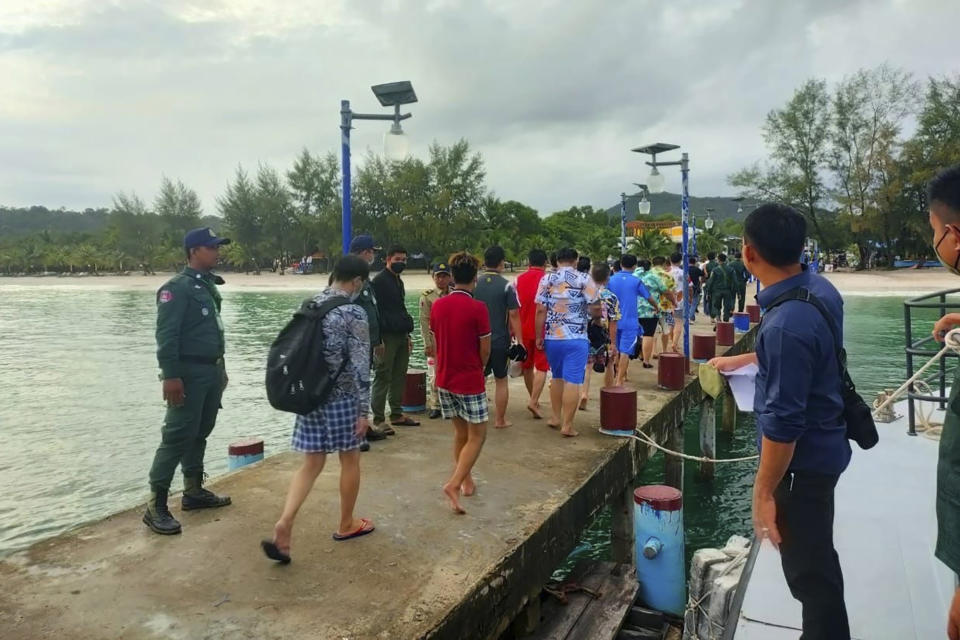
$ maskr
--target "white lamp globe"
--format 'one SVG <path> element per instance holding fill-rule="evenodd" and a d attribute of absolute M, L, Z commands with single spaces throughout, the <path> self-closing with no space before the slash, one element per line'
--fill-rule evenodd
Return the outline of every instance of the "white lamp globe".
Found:
<path fill-rule="evenodd" d="M 738 204 L 737 213 L 738 215 L 742 215 L 743 213 L 743 209 L 742 205 Z"/>
<path fill-rule="evenodd" d="M 402 161 L 408 156 L 409 148 L 409 139 L 404 133 L 400 124 L 396 121 L 387 133 L 384 134 L 384 153 L 387 159 L 393 161 Z"/>
<path fill-rule="evenodd" d="M 665 186 L 665 180 L 656 167 L 653 167 L 650 175 L 647 180 L 647 185 L 649 193 L 663 193 Z"/>
<path fill-rule="evenodd" d="M 709 216 L 705 219 L 704 223 L 704 227 L 707 231 L 711 230 L 714 226 L 714 220 Z"/>
<path fill-rule="evenodd" d="M 638 204 L 638 213 L 641 215 L 648 215 L 651 210 L 651 204 L 644 193 L 644 195 Z"/>

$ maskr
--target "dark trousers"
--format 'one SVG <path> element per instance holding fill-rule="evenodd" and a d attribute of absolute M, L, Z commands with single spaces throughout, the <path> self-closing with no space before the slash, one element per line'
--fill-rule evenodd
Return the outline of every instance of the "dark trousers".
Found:
<path fill-rule="evenodd" d="M 182 379 L 184 386 L 184 404 L 179 407 L 168 407 L 161 433 L 162 438 L 149 473 L 150 486 L 153 491 L 161 490 L 168 491 L 178 463 L 185 478 L 199 477 L 203 474 L 206 442 L 215 425 L 225 383 L 224 365 L 188 364 Z"/>
<path fill-rule="evenodd" d="M 839 476 L 813 473 L 789 471 L 776 489 L 777 523 L 782 539 L 780 550 L 782 566 L 787 583 L 794 598 L 802 604 L 803 631 L 800 640 L 850 640 L 848 619 L 844 601 L 843 577 L 838 557 L 833 544 L 834 490 Z"/>
<path fill-rule="evenodd" d="M 736 291 L 736 304 L 738 312 L 744 312 L 746 300 L 746 287 L 739 287 Z"/>
<path fill-rule="evenodd" d="M 375 374 L 372 385 L 371 400 L 371 408 L 374 418 L 374 425 L 384 422 L 386 418 L 386 405 L 389 396 L 390 420 L 399 420 L 403 414 L 401 405 L 406 383 L 406 376 L 409 360 L 408 334 L 385 333 L 381 335 L 384 346 L 384 356 L 374 364 Z"/>

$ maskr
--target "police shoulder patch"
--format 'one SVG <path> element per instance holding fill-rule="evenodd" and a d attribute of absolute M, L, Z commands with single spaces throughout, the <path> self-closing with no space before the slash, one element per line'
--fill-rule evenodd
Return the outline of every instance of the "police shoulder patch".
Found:
<path fill-rule="evenodd" d="M 170 301 L 174 298 L 173 292 L 168 289 L 164 289 L 159 292 L 158 301 L 161 303 L 165 303 Z"/>

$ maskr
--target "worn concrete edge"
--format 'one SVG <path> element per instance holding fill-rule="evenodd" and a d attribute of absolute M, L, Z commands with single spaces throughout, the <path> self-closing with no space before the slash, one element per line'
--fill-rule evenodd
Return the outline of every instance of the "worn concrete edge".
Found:
<path fill-rule="evenodd" d="M 575 547 L 583 530 L 612 499 L 629 486 L 647 461 L 650 447 L 633 439 L 625 438 L 621 445 L 611 450 L 596 472 L 575 489 L 568 500 L 545 520 L 542 525 L 507 555 L 485 576 L 477 582 L 463 600 L 456 605 L 428 632 L 421 637 L 425 640 L 487 640 L 497 638 L 527 604 L 530 594 L 547 582 L 550 576 Z M 695 376 L 654 416 L 641 427 L 659 443 L 665 442 L 670 429 L 682 428 L 685 413 L 702 399 L 702 391 L 698 380 Z M 722 354 L 736 355 L 752 349 L 757 329 L 755 325 Z M 516 574 L 522 579 L 511 579 Z"/>

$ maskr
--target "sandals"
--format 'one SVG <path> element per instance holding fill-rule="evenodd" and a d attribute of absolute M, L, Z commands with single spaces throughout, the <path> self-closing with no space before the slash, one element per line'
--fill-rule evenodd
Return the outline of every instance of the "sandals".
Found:
<path fill-rule="evenodd" d="M 289 564 L 291 561 L 291 557 L 289 554 L 282 552 L 276 544 L 271 540 L 262 540 L 260 544 L 263 551 L 268 558 L 277 562 L 280 564 Z"/>
<path fill-rule="evenodd" d="M 335 531 L 332 537 L 336 541 L 343 541 L 367 535 L 375 530 L 373 523 L 367 519 L 361 518 L 361 525 L 359 528 L 352 532 L 342 535 Z"/>
<path fill-rule="evenodd" d="M 420 422 L 408 417 L 405 417 L 397 421 L 391 420 L 390 424 L 394 426 L 407 426 L 411 427 L 420 426 Z"/>

